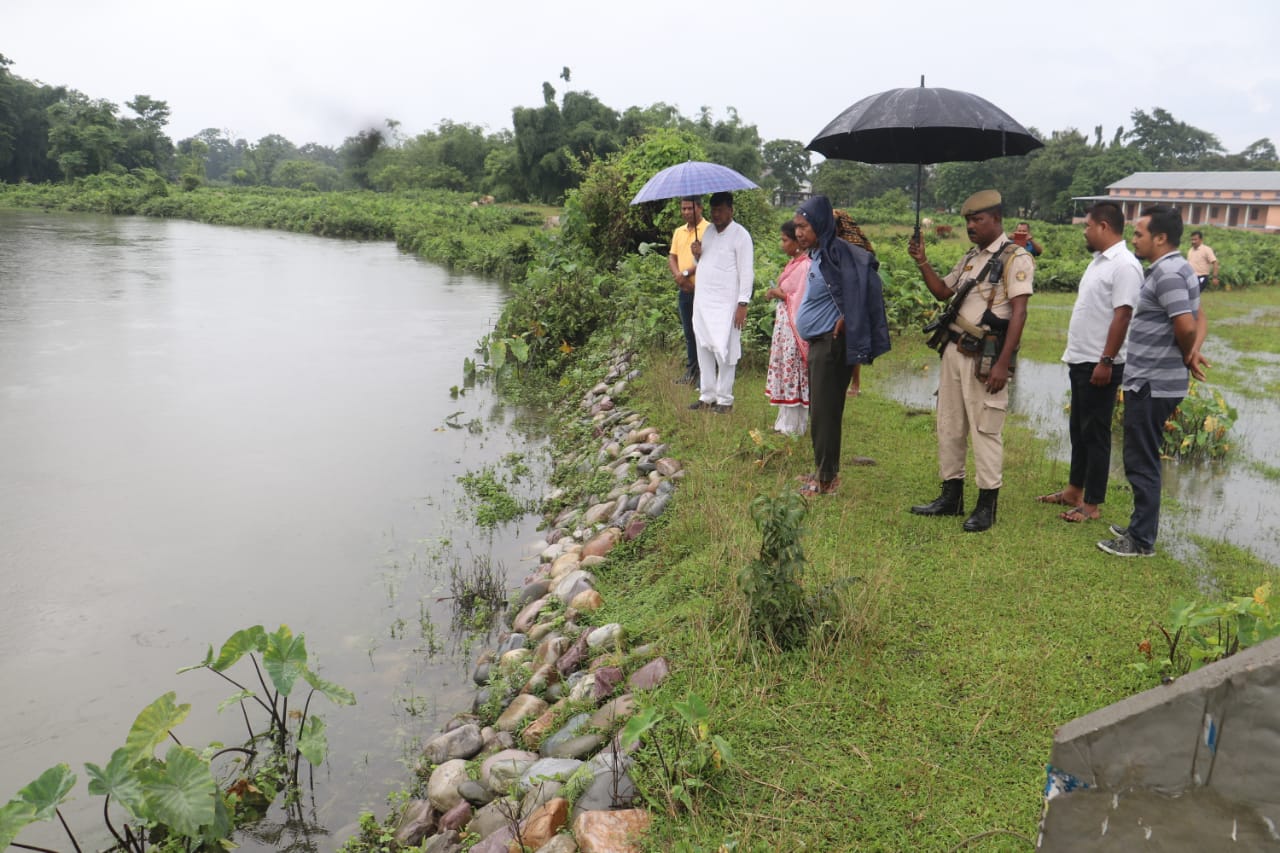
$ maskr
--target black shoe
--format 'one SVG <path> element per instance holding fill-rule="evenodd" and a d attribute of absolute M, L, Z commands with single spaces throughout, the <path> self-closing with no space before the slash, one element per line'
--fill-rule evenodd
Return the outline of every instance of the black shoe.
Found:
<path fill-rule="evenodd" d="M 973 512 L 966 520 L 963 525 L 963 529 L 967 532 L 982 532 L 991 528 L 996 520 L 999 489 L 980 489 L 977 504 Z"/>
<path fill-rule="evenodd" d="M 1114 524 L 1109 525 L 1110 532 L 1117 538 L 1123 538 L 1128 536 L 1128 528 L 1119 526 Z"/>
<path fill-rule="evenodd" d="M 1155 553 L 1153 548 L 1143 547 L 1134 542 L 1129 536 L 1125 535 L 1111 540 L 1105 540 L 1097 543 L 1097 547 L 1106 553 L 1120 557 L 1152 557 Z"/>
<path fill-rule="evenodd" d="M 714 405 L 698 400 L 688 406 L 688 410 L 695 411 L 706 409 L 712 409 Z"/>
<path fill-rule="evenodd" d="M 963 514 L 963 495 L 964 479 L 947 480 L 942 483 L 941 494 L 932 503 L 913 506 L 909 510 L 914 514 L 929 516 L 957 516 Z"/>
<path fill-rule="evenodd" d="M 697 372 L 692 370 L 687 370 L 682 376 L 673 381 L 677 384 L 688 385 L 693 385 L 697 384 Z"/>

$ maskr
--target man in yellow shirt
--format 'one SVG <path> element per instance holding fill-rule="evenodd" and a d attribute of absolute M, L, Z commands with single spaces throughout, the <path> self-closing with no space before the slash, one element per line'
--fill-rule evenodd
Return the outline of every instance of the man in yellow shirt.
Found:
<path fill-rule="evenodd" d="M 681 214 L 685 224 L 674 230 L 669 257 L 669 267 L 678 289 L 678 309 L 686 345 L 686 373 L 677 380 L 677 383 L 699 386 L 699 372 L 695 334 L 693 326 L 693 308 L 697 260 L 693 253 L 693 244 L 701 241 L 708 224 L 702 216 L 702 197 L 686 197 L 681 200 Z"/>
<path fill-rule="evenodd" d="M 1187 253 L 1187 260 L 1190 264 L 1199 282 L 1201 292 L 1207 289 L 1210 282 L 1215 286 L 1219 283 L 1219 262 L 1212 248 L 1203 243 L 1203 235 L 1201 231 L 1197 230 L 1191 232 L 1190 238 L 1191 246 Z"/>

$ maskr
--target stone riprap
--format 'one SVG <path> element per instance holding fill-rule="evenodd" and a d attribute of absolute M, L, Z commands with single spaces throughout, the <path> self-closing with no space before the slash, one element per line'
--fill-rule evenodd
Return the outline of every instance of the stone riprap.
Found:
<path fill-rule="evenodd" d="M 547 496 L 549 528 L 537 548 L 539 565 L 512 600 L 497 647 L 480 655 L 473 674 L 477 692 L 471 713 L 459 714 L 422 748 L 421 772 L 427 779 L 427 799 L 408 802 L 396 832 L 397 842 L 441 853 L 457 853 L 468 843 L 472 851 L 510 851 L 520 841 L 542 853 L 638 850 L 650 816 L 636 806 L 631 757 L 620 746 L 618 733 L 636 709 L 635 693 L 656 687 L 669 675 L 669 665 L 652 647 L 629 647 L 625 627 L 616 623 L 597 624 L 594 614 L 605 603 L 595 587 L 597 573 L 607 569 L 609 552 L 621 542 L 635 540 L 667 507 L 684 469 L 642 416 L 617 404 L 628 383 L 637 376 L 629 355 L 620 355 L 581 402 L 581 412 L 592 428 L 592 442 L 556 464 L 588 479 L 598 472 L 609 473 L 610 490 L 563 507 L 566 492 L 559 488 Z"/>

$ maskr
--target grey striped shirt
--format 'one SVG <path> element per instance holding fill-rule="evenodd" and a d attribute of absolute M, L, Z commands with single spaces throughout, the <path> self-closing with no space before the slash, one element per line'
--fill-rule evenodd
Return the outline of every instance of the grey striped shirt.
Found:
<path fill-rule="evenodd" d="M 1189 263 L 1175 250 L 1156 260 L 1147 270 L 1128 332 L 1127 357 L 1122 388 L 1127 391 L 1136 390 L 1150 382 L 1152 398 L 1181 398 L 1187 395 L 1189 373 L 1174 335 L 1173 318 L 1182 314 L 1198 314 L 1200 303 L 1198 280 Z"/>

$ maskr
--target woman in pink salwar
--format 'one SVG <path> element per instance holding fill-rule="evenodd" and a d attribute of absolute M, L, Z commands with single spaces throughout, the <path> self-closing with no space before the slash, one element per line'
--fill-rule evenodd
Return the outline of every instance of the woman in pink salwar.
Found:
<path fill-rule="evenodd" d="M 777 285 L 766 292 L 766 298 L 779 300 L 776 311 L 765 389 L 771 404 L 780 408 L 773 430 L 788 435 L 804 435 L 808 425 L 809 390 L 807 365 L 808 343 L 795 332 L 795 316 L 805 292 L 810 259 L 807 252 L 802 251 L 795 239 L 795 225 L 791 220 L 782 225 L 781 246 L 790 259 L 780 274 Z"/>

